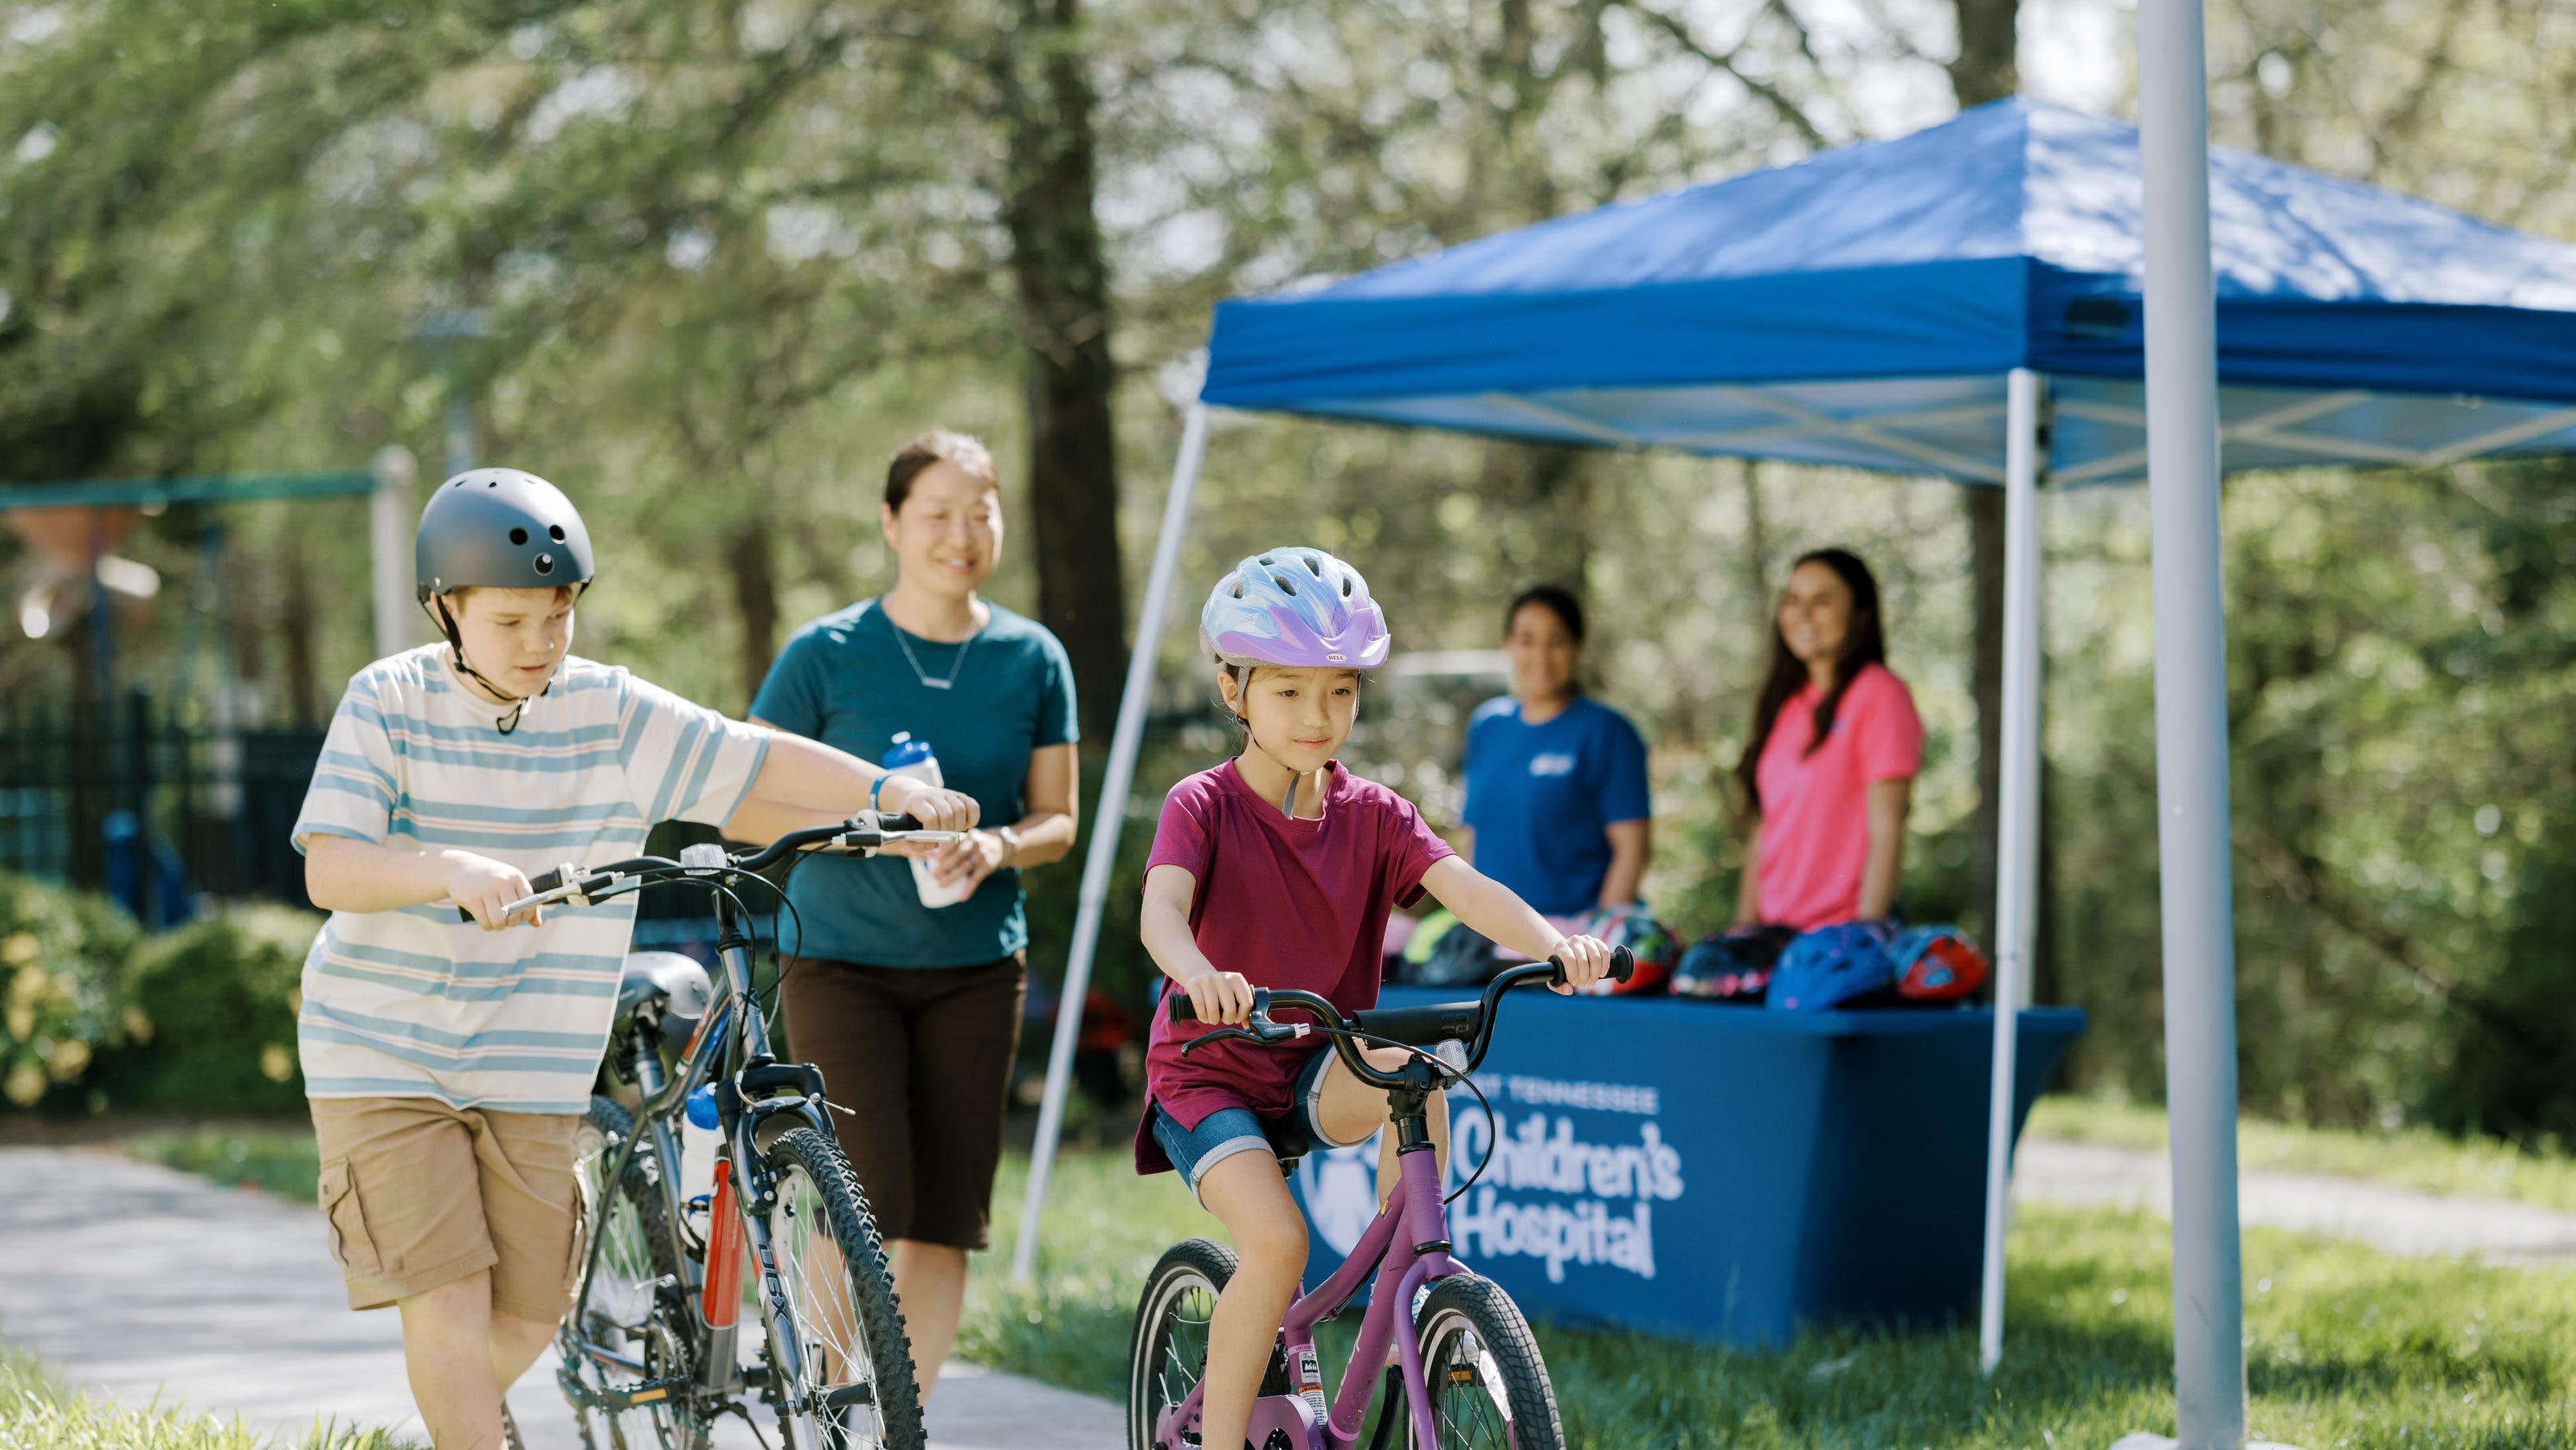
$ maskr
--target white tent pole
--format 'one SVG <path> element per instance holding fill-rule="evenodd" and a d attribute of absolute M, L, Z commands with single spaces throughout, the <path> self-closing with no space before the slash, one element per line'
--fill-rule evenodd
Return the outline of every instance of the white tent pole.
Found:
<path fill-rule="evenodd" d="M 2235 1139 L 2237 1086 L 2224 623 L 2221 573 L 2214 307 L 2209 214 L 2205 51 L 2201 0 L 2144 0 L 2137 8 L 2145 248 L 2144 322 L 2154 648 L 2162 952 L 2173 1209 L 2172 1238 L 2177 1440 L 2181 1450 L 2240 1450 L 2247 1432 Z"/>
<path fill-rule="evenodd" d="M 2007 377 L 2005 584 L 1997 896 L 1992 937 L 1996 953 L 1995 1022 L 1992 1051 L 1979 1364 L 1989 1375 L 2001 1360 L 2012 1125 L 2016 1078 L 2018 1012 L 2027 1001 L 2035 911 L 2040 672 L 2038 605 L 2040 551 L 2036 501 L 2040 380 L 2029 368 L 2015 368 Z"/>
<path fill-rule="evenodd" d="M 1042 1210 L 1060 1133 L 1080 1021 L 1141 739 L 1179 551 L 1206 444 L 1208 409 L 1195 401 L 1189 407 L 1143 603 L 1102 786 L 1095 809 L 1072 942 L 1058 1004 L 1048 1070 L 1012 1265 L 1013 1280 L 1024 1285 L 1033 1282 Z"/>

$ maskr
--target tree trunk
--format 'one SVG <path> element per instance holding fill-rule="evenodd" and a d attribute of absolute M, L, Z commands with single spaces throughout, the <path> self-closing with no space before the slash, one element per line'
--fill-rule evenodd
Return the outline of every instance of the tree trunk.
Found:
<path fill-rule="evenodd" d="M 776 577 L 767 520 L 762 514 L 755 512 L 728 543 L 726 557 L 743 634 L 740 656 L 745 711 L 765 680 L 776 651 L 777 600 Z"/>
<path fill-rule="evenodd" d="M 1978 721 L 1978 804 L 1972 816 L 1972 900 L 1992 933 L 1998 878 L 1997 842 L 2000 801 L 2004 588 L 2004 497 L 2000 488 L 1969 486 L 1963 495 L 1972 549 L 1973 601 L 1972 686 Z M 1958 57 L 1947 65 L 1956 103 L 1962 110 L 2013 95 L 2017 90 L 2017 0 L 1954 0 L 1959 38 Z"/>
<path fill-rule="evenodd" d="M 1116 374 L 1110 343 L 1107 265 L 1096 213 L 1095 97 L 1087 69 L 1078 0 L 1010 0 L 1017 23 L 1000 39 L 992 63 L 1008 131 L 1004 221 L 1010 233 L 1027 355 L 1028 466 L 1039 578 L 1039 616 L 1064 644 L 1074 672 L 1085 737 L 1104 742 L 1115 720 L 1127 658 L 1117 513 L 1118 497 L 1113 409 Z"/>

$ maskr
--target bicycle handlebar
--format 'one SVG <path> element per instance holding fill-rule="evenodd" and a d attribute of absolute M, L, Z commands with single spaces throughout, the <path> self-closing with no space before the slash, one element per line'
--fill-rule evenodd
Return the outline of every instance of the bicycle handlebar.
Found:
<path fill-rule="evenodd" d="M 1182 1048 L 1184 1055 L 1204 1043 L 1237 1038 L 1267 1047 L 1318 1032 L 1328 1036 L 1345 1065 L 1361 1080 L 1387 1090 L 1405 1085 L 1402 1077 L 1372 1068 L 1360 1054 L 1356 1039 L 1371 1035 L 1370 1019 L 1381 1013 L 1402 1014 L 1405 1026 L 1430 1026 L 1441 1038 L 1465 1041 L 1469 1057 L 1460 1078 L 1476 1070 L 1489 1048 L 1501 998 L 1515 987 L 1535 983 L 1562 987 L 1567 979 L 1562 959 L 1552 956 L 1544 962 L 1533 962 L 1507 969 L 1487 984 L 1479 1001 L 1440 1004 L 1418 1008 L 1376 1009 L 1345 1019 L 1338 1008 L 1322 996 L 1293 989 L 1255 989 L 1253 1006 L 1243 1027 L 1226 1026 L 1194 1038 Z M 1634 959 L 1628 947 L 1613 948 L 1609 976 L 1625 983 L 1633 973 Z M 1175 1023 L 1200 1021 L 1186 993 L 1169 997 L 1169 1019 Z M 1273 1007 L 1293 1008 L 1317 1017 L 1316 1023 L 1278 1023 L 1269 1016 Z"/>
<path fill-rule="evenodd" d="M 944 844 L 964 837 L 964 832 L 923 830 L 917 818 L 899 813 L 860 812 L 843 822 L 786 833 L 754 852 L 726 852 L 720 865 L 695 865 L 660 857 L 635 857 L 595 869 L 567 863 L 530 878 L 531 895 L 507 904 L 504 917 L 566 901 L 581 905 L 631 890 L 652 880 L 675 875 L 693 877 L 757 872 L 796 851 L 820 847 L 838 853 L 871 854 L 899 840 Z M 459 924 L 475 920 L 463 906 L 453 907 Z"/>

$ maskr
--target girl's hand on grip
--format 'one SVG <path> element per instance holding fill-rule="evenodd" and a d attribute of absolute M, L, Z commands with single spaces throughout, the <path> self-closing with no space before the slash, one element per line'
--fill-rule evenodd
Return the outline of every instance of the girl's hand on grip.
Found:
<path fill-rule="evenodd" d="M 1561 939 L 1551 953 L 1565 968 L 1566 984 L 1552 989 L 1562 995 L 1598 981 L 1608 974 L 1612 952 L 1608 944 L 1595 936 L 1581 935 Z"/>
<path fill-rule="evenodd" d="M 1210 970 L 1182 984 L 1192 1003 L 1193 1010 L 1201 1022 L 1240 1026 L 1246 1022 L 1252 1005 L 1252 987 L 1241 973 Z"/>

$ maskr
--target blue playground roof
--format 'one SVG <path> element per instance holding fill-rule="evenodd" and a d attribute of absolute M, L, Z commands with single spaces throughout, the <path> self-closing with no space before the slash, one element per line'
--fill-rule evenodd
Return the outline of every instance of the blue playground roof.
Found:
<path fill-rule="evenodd" d="M 2066 484 L 2143 475 L 2141 176 L 2135 127 L 2053 106 L 2008 99 L 1898 140 L 1852 145 L 1797 163 L 1502 233 L 1311 290 L 1223 302 L 1215 315 L 1204 401 L 1220 405 L 1568 442 L 1772 457 L 2001 481 L 2005 373 L 2026 366 L 2049 376 L 2048 476 Z M 2224 466 L 2231 470 L 2317 463 L 2435 465 L 2472 456 L 2576 450 L 2576 247 L 2503 229 L 2431 204 L 2257 156 L 2213 150 L 2211 201 Z"/>

